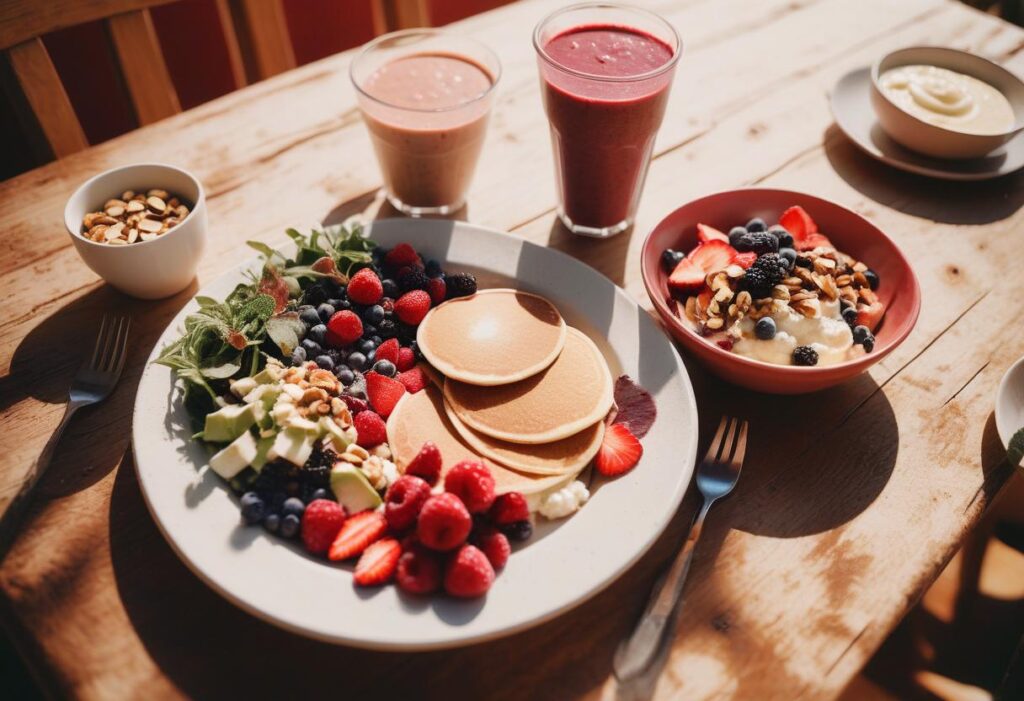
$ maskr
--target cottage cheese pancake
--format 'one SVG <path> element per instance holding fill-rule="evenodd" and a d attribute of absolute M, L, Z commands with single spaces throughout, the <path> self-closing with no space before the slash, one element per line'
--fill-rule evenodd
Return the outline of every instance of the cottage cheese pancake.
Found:
<path fill-rule="evenodd" d="M 475 386 L 447 378 L 444 387 L 445 398 L 458 418 L 468 427 L 493 438 L 514 443 L 541 444 L 568 438 L 604 418 L 612 405 L 612 379 L 605 360 L 593 342 L 580 331 L 569 327 L 564 347 L 553 364 L 541 373 L 512 384 L 488 387 Z"/>
<path fill-rule="evenodd" d="M 445 376 L 469 384 L 486 386 L 513 383 L 537 374 L 552 364 L 562 350 L 566 334 L 565 323 L 557 309 L 547 300 L 536 295 L 510 289 L 484 290 L 469 297 L 453 299 L 431 310 L 420 325 L 417 334 L 417 342 L 425 358 Z"/>

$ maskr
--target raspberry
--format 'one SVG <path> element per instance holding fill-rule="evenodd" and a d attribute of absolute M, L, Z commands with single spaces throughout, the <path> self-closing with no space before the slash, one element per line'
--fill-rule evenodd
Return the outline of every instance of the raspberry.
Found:
<path fill-rule="evenodd" d="M 446 592 L 453 596 L 464 598 L 473 598 L 481 596 L 487 592 L 495 579 L 495 573 L 493 568 L 484 553 L 472 545 L 464 545 L 449 562 L 446 568 L 444 579 L 444 587 Z"/>
<path fill-rule="evenodd" d="M 529 510 L 527 502 L 520 492 L 509 492 L 497 496 L 489 512 L 491 520 L 497 527 L 529 519 Z"/>
<path fill-rule="evenodd" d="M 419 256 L 415 249 L 408 243 L 399 243 L 385 255 L 385 262 L 389 265 L 394 267 L 411 266 L 419 265 L 421 261 Z"/>
<path fill-rule="evenodd" d="M 416 361 L 414 351 L 410 348 L 406 347 L 398 348 L 397 356 L 394 362 L 398 371 L 403 372 L 410 370 L 415 366 Z M 376 356 L 379 360 L 380 356 L 380 350 L 378 349 Z"/>
<path fill-rule="evenodd" d="M 431 494 L 431 489 L 429 484 L 419 477 L 408 474 L 399 478 L 388 488 L 385 498 L 385 517 L 389 526 L 393 531 L 400 532 L 412 526 L 415 522 L 424 503 Z"/>
<path fill-rule="evenodd" d="M 406 392 L 405 386 L 399 381 L 376 372 L 370 372 L 365 374 L 367 396 L 373 409 L 383 418 L 388 417 L 401 398 Z"/>
<path fill-rule="evenodd" d="M 413 367 L 412 369 L 399 373 L 395 379 L 405 386 L 406 390 L 411 393 L 415 393 L 426 387 L 430 382 L 425 372 L 420 367 Z"/>
<path fill-rule="evenodd" d="M 379 345 L 375 352 L 374 361 L 387 360 L 393 363 L 397 366 L 400 348 L 397 339 L 392 338 L 385 341 Z"/>
<path fill-rule="evenodd" d="M 495 481 L 489 469 L 482 462 L 466 460 L 458 463 L 451 468 L 445 477 L 444 486 L 446 491 L 460 498 L 470 513 L 482 513 L 488 510 L 495 500 Z"/>
<path fill-rule="evenodd" d="M 366 401 L 357 397 L 355 397 L 349 394 L 343 394 L 340 398 L 344 401 L 352 415 L 354 416 L 368 409 L 368 405 Z"/>
<path fill-rule="evenodd" d="M 442 303 L 446 298 L 447 290 L 447 286 L 443 278 L 434 277 L 428 280 L 424 289 L 428 292 L 432 301 L 435 305 Z"/>
<path fill-rule="evenodd" d="M 490 526 L 485 526 L 473 534 L 472 541 L 485 555 L 495 570 L 499 570 L 504 567 L 511 553 L 511 547 L 507 537 L 501 532 Z"/>
<path fill-rule="evenodd" d="M 380 278 L 369 268 L 363 268 L 354 275 L 349 282 L 347 289 L 348 296 L 351 301 L 360 304 L 368 305 L 377 303 L 383 295 L 383 288 Z"/>
<path fill-rule="evenodd" d="M 412 268 L 399 277 L 398 282 L 399 286 L 402 291 L 408 291 L 416 289 L 426 290 L 429 280 L 425 272 L 417 268 Z"/>
<path fill-rule="evenodd" d="M 360 338 L 363 332 L 363 326 L 359 316 L 349 310 L 345 310 L 335 313 L 327 323 L 326 341 L 328 345 L 337 348 L 350 344 Z"/>
<path fill-rule="evenodd" d="M 306 507 L 301 519 L 301 538 L 308 552 L 318 555 L 325 554 L 346 520 L 343 508 L 337 502 L 326 499 L 318 499 L 313 501 Z"/>
<path fill-rule="evenodd" d="M 397 540 L 390 538 L 384 538 L 373 543 L 364 551 L 357 562 L 354 572 L 354 583 L 359 586 L 375 586 L 383 584 L 390 580 L 395 574 L 401 553 L 401 548 Z"/>
<path fill-rule="evenodd" d="M 370 410 L 366 410 L 357 414 L 353 419 L 353 424 L 357 432 L 357 444 L 365 448 L 372 448 L 387 440 L 386 425 L 382 418 L 376 413 Z"/>
<path fill-rule="evenodd" d="M 422 290 L 412 290 L 402 295 L 395 303 L 395 313 L 401 322 L 414 326 L 419 324 L 426 315 L 430 308 L 431 304 L 431 299 L 429 294 Z"/>
<path fill-rule="evenodd" d="M 413 460 L 406 466 L 405 474 L 420 477 L 430 485 L 434 485 L 439 478 L 442 468 L 442 456 L 436 444 L 427 440 Z"/>
<path fill-rule="evenodd" d="M 396 581 L 398 586 L 405 591 L 414 594 L 429 594 L 438 590 L 441 583 L 441 568 L 437 557 L 427 549 L 413 544 L 400 557 L 396 574 Z"/>
<path fill-rule="evenodd" d="M 446 278 L 447 295 L 448 299 L 476 294 L 477 289 L 477 283 L 475 278 L 472 274 L 466 273 L 455 273 Z"/>
<path fill-rule="evenodd" d="M 420 512 L 417 524 L 417 537 L 422 544 L 434 550 L 443 551 L 451 550 L 464 543 L 471 530 L 472 520 L 462 501 L 450 492 L 430 496 L 424 504 Z"/>

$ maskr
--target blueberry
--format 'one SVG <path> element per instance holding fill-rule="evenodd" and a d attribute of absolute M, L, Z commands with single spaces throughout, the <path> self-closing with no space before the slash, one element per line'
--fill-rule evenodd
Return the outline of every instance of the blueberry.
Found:
<path fill-rule="evenodd" d="M 323 345 L 325 341 L 327 329 L 326 324 L 317 324 L 308 330 L 306 337 L 318 344 Z"/>
<path fill-rule="evenodd" d="M 685 256 L 685 254 L 670 248 L 663 251 L 661 258 L 662 265 L 666 272 L 671 272 Z"/>
<path fill-rule="evenodd" d="M 865 338 L 862 344 L 865 352 L 870 352 L 873 350 L 875 343 L 875 339 L 873 335 L 869 334 L 868 338 Z"/>
<path fill-rule="evenodd" d="M 241 514 L 242 518 L 247 525 L 253 525 L 259 523 L 263 518 L 266 512 L 266 506 L 262 498 L 256 492 L 247 492 L 240 498 L 241 508 Z"/>
<path fill-rule="evenodd" d="M 400 295 L 400 289 L 396 281 L 390 278 L 382 279 L 383 296 L 394 299 Z"/>
<path fill-rule="evenodd" d="M 762 340 L 770 340 L 774 338 L 777 332 L 775 321 L 770 317 L 763 317 L 756 322 L 755 329 L 755 335 Z"/>
<path fill-rule="evenodd" d="M 320 369 L 327 370 L 333 372 L 335 364 L 331 356 L 327 355 L 320 355 L 315 358 L 315 362 Z"/>
<path fill-rule="evenodd" d="M 431 278 L 436 278 L 442 276 L 443 273 L 441 265 L 436 259 L 429 259 L 425 265 L 425 273 Z"/>
<path fill-rule="evenodd" d="M 767 226 L 764 220 L 756 216 L 747 223 L 746 228 L 748 232 L 757 232 L 766 231 Z"/>
<path fill-rule="evenodd" d="M 306 338 L 301 343 L 300 347 L 304 349 L 307 357 L 315 357 L 323 352 L 322 347 L 312 339 Z"/>
<path fill-rule="evenodd" d="M 272 533 L 276 533 L 278 531 L 280 524 L 280 515 L 273 513 L 268 513 L 263 520 L 263 525 L 266 530 Z"/>
<path fill-rule="evenodd" d="M 397 333 L 397 326 L 393 320 L 386 318 L 377 325 L 377 331 L 381 338 L 384 339 L 393 338 Z"/>
<path fill-rule="evenodd" d="M 291 359 L 292 365 L 298 366 L 307 361 L 307 357 L 306 348 L 300 346 L 295 348 L 292 354 Z"/>
<path fill-rule="evenodd" d="M 734 248 L 741 237 L 748 233 L 744 227 L 740 226 L 735 226 L 730 230 L 729 235 L 729 242 Z"/>
<path fill-rule="evenodd" d="M 335 310 L 339 310 L 342 300 L 341 298 L 332 298 L 327 300 L 326 299 L 326 304 L 331 305 Z"/>
<path fill-rule="evenodd" d="M 321 323 L 321 320 L 317 310 L 311 307 L 306 308 L 301 310 L 299 316 L 301 321 L 310 327 Z"/>
<path fill-rule="evenodd" d="M 863 273 L 869 284 L 871 290 L 877 290 L 880 281 L 878 276 L 876 272 L 871 269 L 867 269 Z"/>
<path fill-rule="evenodd" d="M 367 361 L 366 356 L 361 352 L 358 351 L 351 353 L 348 359 L 348 363 L 352 369 L 360 371 L 364 369 Z"/>
<path fill-rule="evenodd" d="M 310 501 L 313 501 L 322 499 L 333 500 L 333 496 L 327 489 L 323 488 L 318 488 L 312 493 Z"/>
<path fill-rule="evenodd" d="M 863 325 L 858 325 L 852 328 L 853 342 L 856 344 L 863 345 L 866 339 L 871 338 L 873 343 L 873 338 L 869 329 Z"/>
<path fill-rule="evenodd" d="M 280 534 L 282 537 L 290 539 L 295 537 L 299 531 L 301 522 L 299 517 L 293 514 L 289 514 L 282 518 L 280 526 Z"/>
<path fill-rule="evenodd" d="M 363 329 L 363 338 L 368 339 L 372 338 L 377 332 L 377 328 L 370 324 L 364 324 Z"/>
<path fill-rule="evenodd" d="M 388 377 L 394 377 L 397 370 L 395 365 L 391 361 L 385 360 L 379 360 L 373 364 L 373 371 Z"/>
<path fill-rule="evenodd" d="M 301 499 L 295 497 L 291 497 L 286 499 L 282 506 L 282 515 L 285 516 L 292 514 L 300 518 L 305 510 L 305 506 Z"/>
<path fill-rule="evenodd" d="M 317 308 L 317 313 L 321 321 L 326 324 L 335 313 L 335 308 L 326 302 L 321 304 Z"/>
<path fill-rule="evenodd" d="M 359 351 L 365 355 L 369 355 L 371 353 L 375 350 L 376 346 L 371 338 L 365 338 L 359 342 L 357 347 Z"/>
<path fill-rule="evenodd" d="M 333 305 L 337 311 L 350 310 L 352 306 L 351 302 L 347 299 L 340 299 L 336 305 Z"/>
<path fill-rule="evenodd" d="M 855 308 L 851 306 L 848 306 L 842 310 L 841 314 L 843 318 L 851 328 L 851 329 L 856 326 L 857 316 L 857 312 Z"/>
<path fill-rule="evenodd" d="M 378 304 L 375 304 L 367 308 L 363 315 L 363 320 L 368 323 L 374 325 L 378 325 L 384 318 L 384 310 L 382 306 Z"/>
<path fill-rule="evenodd" d="M 793 248 L 781 248 L 779 251 L 779 256 L 786 264 L 786 269 L 791 270 L 795 264 L 797 253 Z"/>
<path fill-rule="evenodd" d="M 504 525 L 501 529 L 507 537 L 513 540 L 522 541 L 529 539 L 532 534 L 533 529 L 532 524 L 529 520 L 523 520 Z"/>
<path fill-rule="evenodd" d="M 377 335 L 373 335 L 369 340 L 370 340 L 376 345 L 374 346 L 379 346 L 382 342 L 383 340 L 381 336 Z"/>
<path fill-rule="evenodd" d="M 354 379 L 354 374 L 351 369 L 346 366 L 338 367 L 335 372 L 337 379 L 346 387 L 350 385 Z"/>

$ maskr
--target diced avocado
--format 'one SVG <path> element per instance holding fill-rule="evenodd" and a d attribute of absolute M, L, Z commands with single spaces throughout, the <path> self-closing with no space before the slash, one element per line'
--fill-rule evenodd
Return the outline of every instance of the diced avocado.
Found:
<path fill-rule="evenodd" d="M 284 424 L 285 427 L 304 431 L 315 436 L 319 436 L 321 432 L 319 423 L 302 417 L 296 413 L 289 418 Z"/>
<path fill-rule="evenodd" d="M 273 445 L 268 453 L 268 459 L 283 459 L 301 467 L 307 460 L 312 452 L 315 440 L 315 435 L 301 429 L 291 428 L 286 428 L 276 435 Z"/>
<path fill-rule="evenodd" d="M 241 404 L 226 406 L 206 416 L 202 439 L 212 442 L 230 442 L 239 436 L 255 423 L 257 419 L 255 411 L 252 405 Z"/>
<path fill-rule="evenodd" d="M 257 440 L 252 433 L 245 431 L 229 445 L 211 457 L 209 465 L 217 474 L 226 479 L 231 479 L 248 466 L 257 457 L 258 451 Z"/>
<path fill-rule="evenodd" d="M 274 364 L 267 364 L 262 370 L 252 377 L 256 384 L 269 384 L 278 382 L 282 376 L 284 370 L 282 366 Z"/>
<path fill-rule="evenodd" d="M 255 389 L 258 383 L 251 377 L 245 377 L 232 381 L 230 384 L 230 390 L 237 398 L 243 398 Z"/>
<path fill-rule="evenodd" d="M 335 465 L 331 472 L 331 487 L 339 503 L 351 514 L 370 509 L 376 509 L 382 502 L 380 496 L 370 484 L 364 474 L 356 467 L 348 463 L 340 462 Z"/>
<path fill-rule="evenodd" d="M 299 415 L 296 408 L 292 403 L 278 401 L 270 412 L 271 416 L 276 423 L 283 426 L 293 417 Z"/>
<path fill-rule="evenodd" d="M 247 403 L 260 402 L 264 403 L 269 408 L 274 403 L 281 392 L 281 385 L 271 384 L 258 384 L 249 392 L 244 396 L 243 401 Z"/>
<path fill-rule="evenodd" d="M 352 441 L 350 435 L 335 422 L 334 419 L 328 416 L 322 416 L 319 422 L 322 434 L 330 441 L 336 453 L 343 454 Z"/>
<path fill-rule="evenodd" d="M 269 459 L 268 456 L 270 450 L 274 444 L 276 435 L 269 436 L 257 439 L 257 448 L 255 456 L 250 462 L 250 466 L 258 473 Z"/>

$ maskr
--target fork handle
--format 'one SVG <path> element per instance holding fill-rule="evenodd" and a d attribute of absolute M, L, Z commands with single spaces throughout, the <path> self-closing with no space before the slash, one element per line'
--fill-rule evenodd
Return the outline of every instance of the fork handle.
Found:
<path fill-rule="evenodd" d="M 70 419 L 84 403 L 72 400 L 67 404 L 61 421 L 48 440 L 38 458 L 25 478 L 17 494 L 12 498 L 0 519 L 0 561 L 1 563 L 15 540 L 28 509 L 36 486 L 48 468 L 54 451 Z"/>
<path fill-rule="evenodd" d="M 700 537 L 705 518 L 714 500 L 706 498 L 692 525 L 685 543 L 668 570 L 656 582 L 646 609 L 629 637 L 619 646 L 614 659 L 615 674 L 619 681 L 624 681 L 639 675 L 648 668 L 660 649 L 665 629 L 677 607 L 691 564 L 695 547 Z"/>

